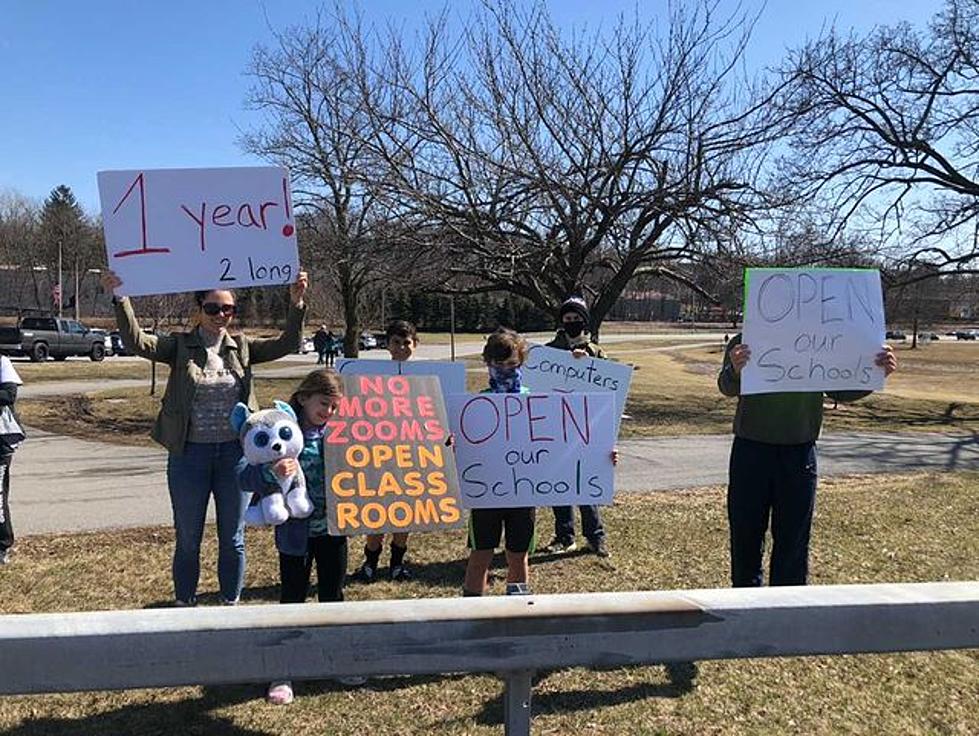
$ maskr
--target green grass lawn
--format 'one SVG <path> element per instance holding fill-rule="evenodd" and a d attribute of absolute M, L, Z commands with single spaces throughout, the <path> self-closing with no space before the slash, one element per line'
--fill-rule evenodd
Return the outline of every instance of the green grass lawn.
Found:
<path fill-rule="evenodd" d="M 687 666 L 619 668 L 599 671 L 572 669 L 541 673 L 534 687 L 534 734 L 937 734 L 974 734 L 979 718 L 979 650 L 928 653 L 702 662 Z M 244 685 L 0 698 L 0 733 L 11 736 L 214 734 L 221 736 L 292 734 L 431 734 L 495 736 L 501 733 L 502 683 L 492 676 L 445 676 L 373 679 L 364 689 L 349 689 L 328 681 L 297 683 L 297 702 L 284 709 L 264 704 L 261 686 Z M 979 472 L 828 479 L 821 487 L 813 536 L 812 582 L 816 584 L 979 579 Z M 621 496 L 605 516 L 613 556 L 608 563 L 590 555 L 535 559 L 530 581 L 536 593 L 720 587 L 727 586 L 727 533 L 723 490 L 711 487 L 694 491 Z M 157 528 L 99 533 L 28 537 L 19 541 L 12 565 L 0 569 L 0 611 L 8 613 L 134 608 L 165 605 L 171 596 L 170 575 L 171 530 Z M 410 555 L 417 577 L 409 583 L 350 584 L 348 600 L 458 596 L 466 558 L 463 532 L 415 536 Z M 251 530 L 247 536 L 249 560 L 244 600 L 246 605 L 273 605 L 278 596 L 276 559 L 269 530 Z M 202 583 L 203 605 L 217 605 L 214 532 L 206 530 Z M 351 541 L 350 570 L 361 562 L 361 539 Z M 542 537 L 548 535 L 551 513 L 543 509 L 539 516 Z"/>

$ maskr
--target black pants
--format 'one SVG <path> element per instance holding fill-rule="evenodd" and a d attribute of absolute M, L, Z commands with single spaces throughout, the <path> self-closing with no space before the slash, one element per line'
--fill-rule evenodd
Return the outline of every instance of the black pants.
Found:
<path fill-rule="evenodd" d="M 319 602 L 335 602 L 344 600 L 343 588 L 347 565 L 347 537 L 323 536 L 309 537 L 306 556 L 296 556 L 279 553 L 281 588 L 280 603 L 303 603 L 306 599 L 309 587 L 312 566 L 315 560 L 317 576 L 318 598 Z"/>
<path fill-rule="evenodd" d="M 803 585 L 807 583 L 809 542 L 817 482 L 816 448 L 814 442 L 800 445 L 774 445 L 736 437 L 732 447 L 727 501 L 730 532 L 731 578 L 733 587 L 761 586 L 763 577 L 762 560 L 766 533 L 771 519 L 773 545 L 771 557 L 769 581 L 771 585 Z"/>
<path fill-rule="evenodd" d="M 9 500 L 10 482 L 9 472 L 12 456 L 0 457 L 0 551 L 5 551 L 14 545 L 14 536 L 12 524 L 10 518 Z"/>

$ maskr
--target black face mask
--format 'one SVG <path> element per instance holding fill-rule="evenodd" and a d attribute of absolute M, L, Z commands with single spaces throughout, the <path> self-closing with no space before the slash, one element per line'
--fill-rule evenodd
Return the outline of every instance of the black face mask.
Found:
<path fill-rule="evenodd" d="M 581 335 L 585 327 L 584 323 L 580 321 L 569 322 L 563 323 L 563 330 L 568 337 L 575 338 Z"/>

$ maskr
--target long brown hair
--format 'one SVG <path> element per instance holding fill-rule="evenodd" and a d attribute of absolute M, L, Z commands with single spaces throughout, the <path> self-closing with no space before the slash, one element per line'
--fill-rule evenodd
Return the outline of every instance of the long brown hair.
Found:
<path fill-rule="evenodd" d="M 343 395 L 343 382 L 338 373 L 332 368 L 320 368 L 312 371 L 303 379 L 288 401 L 299 418 L 303 409 L 299 400 L 317 394 L 322 394 L 328 397 L 339 397 Z"/>

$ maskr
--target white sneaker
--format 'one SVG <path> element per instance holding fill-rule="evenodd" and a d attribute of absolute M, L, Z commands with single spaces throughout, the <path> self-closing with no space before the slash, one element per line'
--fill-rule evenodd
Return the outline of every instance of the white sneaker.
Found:
<path fill-rule="evenodd" d="M 266 698 L 269 703 L 275 705 L 287 705 L 293 702 L 294 695 L 290 681 L 278 681 L 270 684 L 267 693 Z"/>
<path fill-rule="evenodd" d="M 11 563 L 10 548 L 3 550 L 0 554 L 0 565 L 5 565 Z"/>

